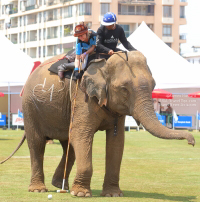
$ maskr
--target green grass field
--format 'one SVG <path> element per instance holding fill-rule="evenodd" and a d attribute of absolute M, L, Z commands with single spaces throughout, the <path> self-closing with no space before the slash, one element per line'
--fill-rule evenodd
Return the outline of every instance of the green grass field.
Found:
<path fill-rule="evenodd" d="M 58 141 L 51 145 L 47 145 L 46 148 L 44 161 L 45 183 L 49 191 L 46 193 L 32 193 L 28 192 L 28 188 L 30 180 L 30 164 L 29 151 L 26 141 L 17 153 L 8 161 L 0 166 L 0 202 L 39 202 L 48 201 L 48 193 L 53 195 L 52 201 L 78 201 L 82 200 L 99 202 L 116 201 L 133 201 L 146 202 L 153 201 L 158 202 L 162 201 L 179 202 L 185 201 L 192 202 L 200 201 L 200 132 L 194 132 L 196 143 L 195 147 L 188 145 L 186 140 L 164 140 L 154 137 L 147 132 L 142 131 L 140 132 L 133 131 L 131 132 L 126 132 L 125 141 L 125 146 L 121 169 L 120 180 L 120 187 L 124 194 L 124 198 L 108 198 L 100 197 L 104 177 L 105 163 L 105 132 L 99 132 L 95 135 L 93 147 L 93 175 L 91 185 L 93 198 L 80 198 L 74 197 L 69 194 L 56 193 L 57 188 L 51 185 L 51 180 L 55 170 L 61 158 L 62 150 Z M 23 134 L 23 131 L 8 131 L 0 130 L 0 161 L 6 158 L 15 148 L 18 144 Z M 74 165 L 70 178 L 70 187 L 75 175 L 76 165 Z"/>

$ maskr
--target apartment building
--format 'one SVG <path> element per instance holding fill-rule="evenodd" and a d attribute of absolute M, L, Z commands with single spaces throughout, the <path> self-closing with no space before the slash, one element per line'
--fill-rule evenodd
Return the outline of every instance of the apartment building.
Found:
<path fill-rule="evenodd" d="M 179 34 L 179 26 L 186 24 L 185 11 L 185 6 L 187 6 L 187 0 L 0 0 L 0 30 L 15 44 L 35 60 L 43 62 L 53 56 L 66 52 L 74 47 L 76 39 L 73 36 L 73 32 L 74 28 L 79 22 L 84 21 L 88 27 L 96 31 L 100 25 L 101 20 L 104 14 L 109 11 L 114 12 L 117 17 L 117 23 L 121 25 L 123 28 L 127 37 L 133 32 L 135 31 L 142 21 L 144 21 L 154 33 L 174 50 L 179 53 L 180 44 L 186 42 L 185 36 Z"/>

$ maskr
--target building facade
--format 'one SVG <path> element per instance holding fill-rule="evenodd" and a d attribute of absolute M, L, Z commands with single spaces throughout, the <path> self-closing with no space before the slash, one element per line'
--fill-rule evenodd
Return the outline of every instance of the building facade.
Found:
<path fill-rule="evenodd" d="M 76 38 L 73 35 L 74 27 L 80 22 L 84 21 L 87 26 L 95 31 L 97 31 L 103 16 L 106 12 L 110 11 L 115 13 L 117 17 L 117 23 L 121 25 L 123 28 L 127 37 L 136 30 L 143 20 L 155 34 L 174 50 L 179 54 L 180 44 L 186 42 L 185 36 L 179 34 L 179 26 L 186 24 L 185 11 L 185 6 L 187 6 L 187 0 L 0 0 L 0 29 L 12 42 L 36 61 L 43 61 L 48 59 L 53 56 L 66 52 L 74 47 Z"/>

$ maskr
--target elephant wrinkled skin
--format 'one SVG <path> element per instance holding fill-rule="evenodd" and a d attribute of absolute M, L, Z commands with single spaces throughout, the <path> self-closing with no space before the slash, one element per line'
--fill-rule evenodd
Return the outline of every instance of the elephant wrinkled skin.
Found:
<path fill-rule="evenodd" d="M 188 143 L 194 145 L 195 141 L 191 134 L 183 131 L 171 130 L 161 125 L 157 119 L 153 109 L 151 94 L 155 86 L 155 82 L 147 65 L 146 58 L 138 51 L 128 52 L 128 61 L 123 53 L 116 54 L 109 58 L 107 62 L 103 60 L 96 63 L 92 63 L 84 74 L 79 86 L 76 101 L 73 124 L 70 140 L 70 147 L 69 158 L 66 176 L 66 184 L 65 189 L 69 188 L 68 177 L 76 158 L 77 170 L 76 175 L 71 190 L 71 195 L 82 196 L 91 196 L 90 184 L 93 170 L 92 165 L 92 146 L 94 133 L 100 130 L 106 130 L 106 168 L 102 192 L 101 196 L 123 196 L 119 186 L 119 178 L 120 168 L 124 147 L 124 124 L 126 115 L 131 115 L 137 122 L 142 124 L 150 133 L 157 137 L 167 139 L 187 139 Z M 46 61 L 47 64 L 37 68 L 30 76 L 26 84 L 22 101 L 24 116 L 24 123 L 28 145 L 30 152 L 32 175 L 29 191 L 47 191 L 44 183 L 43 162 L 44 153 L 45 149 L 46 137 L 59 140 L 63 148 L 63 156 L 56 170 L 52 180 L 52 184 L 61 189 L 65 161 L 71 110 L 71 104 L 74 98 L 76 82 L 72 80 L 71 101 L 70 100 L 70 80 L 66 79 L 60 80 L 58 76 L 48 71 L 50 64 Z M 114 126 L 117 122 L 117 135 L 114 135 Z M 85 102 L 85 92 L 89 97 L 88 102 Z M 57 56 L 51 60 L 59 59 L 62 56 Z M 106 104 L 107 109 L 104 109 Z"/>

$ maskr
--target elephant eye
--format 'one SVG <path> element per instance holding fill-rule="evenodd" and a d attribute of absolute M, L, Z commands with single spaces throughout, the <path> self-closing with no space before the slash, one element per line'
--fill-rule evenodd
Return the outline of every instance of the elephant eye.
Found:
<path fill-rule="evenodd" d="M 129 91 L 124 87 L 121 88 L 121 92 L 124 96 L 128 96 L 129 95 Z"/>

